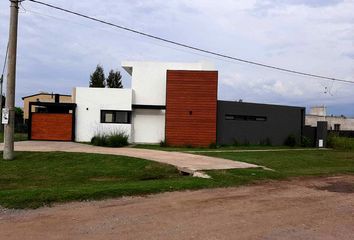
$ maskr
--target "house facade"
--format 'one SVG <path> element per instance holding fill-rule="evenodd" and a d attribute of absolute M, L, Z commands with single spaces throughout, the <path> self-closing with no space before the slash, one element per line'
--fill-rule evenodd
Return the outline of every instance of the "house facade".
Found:
<path fill-rule="evenodd" d="M 310 112 L 309 114 L 306 114 L 306 122 L 305 124 L 312 127 L 316 127 L 317 126 L 317 122 L 324 121 L 328 123 L 328 130 L 341 131 L 354 131 L 354 118 L 350 118 L 342 115 L 341 116 L 327 115 L 327 108 L 324 106 L 317 106 L 315 107 L 311 107 Z"/>
<path fill-rule="evenodd" d="M 129 141 L 135 143 L 158 143 L 165 140 L 172 143 L 181 144 L 206 145 L 205 141 L 216 142 L 216 128 L 212 138 L 208 138 L 202 142 L 195 142 L 192 136 L 181 135 L 177 132 L 181 123 L 185 122 L 184 129 L 195 127 L 199 121 L 197 118 L 203 111 L 207 112 L 211 101 L 215 106 L 215 120 L 212 124 L 216 125 L 217 76 L 217 72 L 212 64 L 204 62 L 198 63 L 168 63 L 146 62 L 123 62 L 122 66 L 131 76 L 131 89 L 84 88 L 74 88 L 73 93 L 73 99 L 77 106 L 76 111 L 76 140 L 81 142 L 90 141 L 94 135 L 122 131 L 129 135 Z M 201 131 L 210 131 L 206 125 Z M 210 85 L 210 73 L 214 84 Z M 196 133 L 197 129 L 192 130 L 190 134 Z M 201 92 L 200 86 L 206 90 Z M 184 136 L 181 140 L 178 136 Z M 213 93 L 208 95 L 208 91 Z M 204 101 L 208 104 L 203 105 Z M 204 99 L 210 97 L 212 99 Z"/>
<path fill-rule="evenodd" d="M 49 102 L 53 103 L 55 102 L 68 103 L 72 103 L 72 97 L 71 95 L 59 94 L 41 92 L 39 93 L 23 97 L 21 98 L 24 102 L 24 109 L 23 107 L 24 115 L 23 113 L 24 122 L 27 122 L 29 118 L 29 112 L 37 112 L 41 109 L 33 105 L 31 111 L 29 108 L 29 103 L 32 102 Z"/>
<path fill-rule="evenodd" d="M 205 62 L 187 63 L 141 62 L 123 62 L 122 66 L 131 76 L 131 89 L 98 88 L 78 87 L 73 90 L 73 103 L 62 103 L 58 101 L 51 103 L 31 102 L 29 106 L 45 108 L 45 111 L 37 112 L 29 111 L 29 139 L 38 140 L 54 140 L 88 142 L 96 135 L 123 132 L 129 136 L 129 142 L 155 144 L 163 141 L 172 146 L 200 146 L 205 147 L 211 144 L 233 144 L 237 142 L 241 144 L 265 144 L 282 145 L 289 135 L 295 136 L 299 143 L 303 133 L 305 108 L 285 106 L 227 101 L 218 101 L 218 72 L 212 64 Z"/>

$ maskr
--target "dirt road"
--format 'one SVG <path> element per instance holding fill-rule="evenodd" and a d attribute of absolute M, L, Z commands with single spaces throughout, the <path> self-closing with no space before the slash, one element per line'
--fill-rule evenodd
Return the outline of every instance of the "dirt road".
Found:
<path fill-rule="evenodd" d="M 256 239 L 282 240 L 286 239 L 337 240 L 354 239 L 354 176 L 335 177 L 274 182 L 236 188 L 202 190 L 198 191 L 166 193 L 144 197 L 135 197 L 93 202 L 72 203 L 34 210 L 0 210 L 0 238 L 9 240 L 14 239 L 76 239 L 135 239 Z"/>

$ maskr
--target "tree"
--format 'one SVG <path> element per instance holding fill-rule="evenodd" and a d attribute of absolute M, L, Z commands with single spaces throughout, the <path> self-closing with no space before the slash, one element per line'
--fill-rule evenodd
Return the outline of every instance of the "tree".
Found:
<path fill-rule="evenodd" d="M 89 87 L 91 87 L 104 88 L 106 85 L 104 71 L 102 66 L 98 65 L 97 64 L 96 70 L 90 76 L 90 80 Z"/>
<path fill-rule="evenodd" d="M 122 79 L 122 77 L 119 71 L 115 71 L 111 70 L 109 73 L 108 77 L 106 81 L 107 83 L 107 87 L 110 88 L 123 88 L 121 77 Z"/>

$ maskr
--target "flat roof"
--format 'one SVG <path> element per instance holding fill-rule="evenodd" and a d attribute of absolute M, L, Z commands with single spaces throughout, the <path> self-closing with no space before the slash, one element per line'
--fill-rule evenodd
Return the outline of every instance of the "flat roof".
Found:
<path fill-rule="evenodd" d="M 257 105 L 270 106 L 281 107 L 296 108 L 305 109 L 305 107 L 297 106 L 282 105 L 276 104 L 259 103 L 247 102 L 234 101 L 222 100 L 218 100 L 218 102 L 224 102 L 229 103 L 242 104 Z"/>
<path fill-rule="evenodd" d="M 54 93 L 39 93 L 35 94 L 22 97 L 22 101 L 23 100 L 26 98 L 27 98 L 40 95 L 50 95 L 54 96 L 57 94 Z M 66 96 L 71 97 L 71 95 L 63 94 L 58 94 L 58 95 L 62 96 Z"/>
<path fill-rule="evenodd" d="M 30 105 L 39 106 L 48 106 L 65 107 L 75 107 L 78 105 L 75 103 L 62 103 L 46 102 L 29 102 Z"/>

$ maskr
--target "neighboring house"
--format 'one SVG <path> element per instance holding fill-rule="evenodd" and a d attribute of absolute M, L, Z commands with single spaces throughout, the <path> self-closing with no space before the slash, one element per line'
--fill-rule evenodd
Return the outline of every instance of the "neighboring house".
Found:
<path fill-rule="evenodd" d="M 30 112 L 29 139 L 46 140 L 74 140 L 80 142 L 89 142 L 95 134 L 103 134 L 115 132 L 123 132 L 127 134 L 131 143 L 157 143 L 164 141 L 173 146 L 207 146 L 211 144 L 233 144 L 236 140 L 241 144 L 245 143 L 256 144 L 261 143 L 279 145 L 283 144 L 285 139 L 291 134 L 300 140 L 304 123 L 305 108 L 262 104 L 244 103 L 228 101 L 218 101 L 217 97 L 218 89 L 218 72 L 212 64 L 204 62 L 198 63 L 130 62 L 123 62 L 123 67 L 131 76 L 131 89 L 92 88 L 78 87 L 73 89 L 73 103 L 32 103 L 33 106 L 45 108 L 46 113 Z"/>
<path fill-rule="evenodd" d="M 354 131 L 354 118 L 349 118 L 342 115 L 340 116 L 327 115 L 327 110 L 325 106 L 318 106 L 314 107 L 312 107 L 311 106 L 310 113 L 306 115 L 305 125 L 316 127 L 318 121 L 324 121 L 328 122 L 328 130 L 343 131 Z"/>
<path fill-rule="evenodd" d="M 65 103 L 71 103 L 72 99 L 71 95 L 56 94 L 50 93 L 46 93 L 43 92 L 39 93 L 23 97 L 21 98 L 24 102 L 24 109 L 23 107 L 24 115 L 23 113 L 24 122 L 27 122 L 29 118 L 29 103 L 32 102 L 41 102 L 52 103 L 56 102 Z M 40 112 L 43 107 L 39 106 L 32 106 L 31 112 Z"/>

